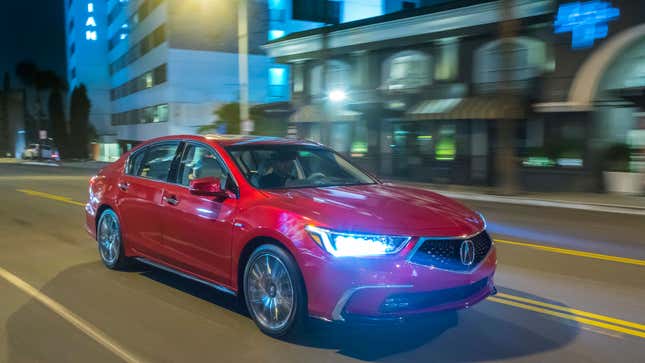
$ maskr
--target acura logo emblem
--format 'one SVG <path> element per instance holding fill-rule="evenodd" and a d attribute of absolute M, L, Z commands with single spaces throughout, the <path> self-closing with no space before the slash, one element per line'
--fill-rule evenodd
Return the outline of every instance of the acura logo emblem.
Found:
<path fill-rule="evenodd" d="M 464 240 L 461 245 L 460 248 L 460 257 L 461 261 L 464 265 L 468 266 L 472 265 L 475 259 L 475 250 L 473 242 L 470 240 Z"/>

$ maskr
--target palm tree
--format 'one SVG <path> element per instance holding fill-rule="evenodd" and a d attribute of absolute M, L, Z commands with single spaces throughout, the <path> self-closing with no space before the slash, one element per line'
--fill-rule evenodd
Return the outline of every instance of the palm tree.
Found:
<path fill-rule="evenodd" d="M 20 79 L 25 87 L 31 87 L 34 83 L 36 75 L 38 71 L 38 67 L 34 63 L 30 61 L 20 61 L 16 66 L 15 72 L 17 77 Z"/>
<path fill-rule="evenodd" d="M 16 76 L 22 83 L 25 89 L 25 104 L 30 106 L 29 97 L 30 93 L 29 92 L 34 86 L 36 75 L 38 72 L 38 67 L 31 61 L 25 60 L 20 62 L 16 65 L 15 72 Z M 26 135 L 28 140 L 33 140 L 37 138 L 38 123 L 38 116 L 31 113 L 27 107 L 28 112 L 26 116 L 25 127 Z"/>
<path fill-rule="evenodd" d="M 59 150 L 60 156 L 66 156 L 68 143 L 67 125 L 65 120 L 63 96 L 68 87 L 66 82 L 53 72 L 49 71 L 44 76 L 47 84 L 47 88 L 51 89 L 48 104 L 48 111 L 50 119 L 51 130 L 51 134 Z"/>

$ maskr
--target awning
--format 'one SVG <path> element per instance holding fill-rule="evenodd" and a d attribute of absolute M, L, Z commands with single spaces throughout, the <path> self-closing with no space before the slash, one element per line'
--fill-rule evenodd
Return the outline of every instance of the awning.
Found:
<path fill-rule="evenodd" d="M 344 109 L 334 108 L 330 108 L 328 116 L 325 118 L 324 109 L 321 105 L 307 105 L 299 108 L 296 112 L 292 114 L 289 120 L 294 123 L 313 122 L 321 122 L 325 120 L 333 122 L 342 122 L 355 121 L 359 120 L 362 113 L 355 111 Z"/>
<path fill-rule="evenodd" d="M 447 120 L 470 119 L 520 119 L 525 118 L 526 114 L 521 97 L 512 96 L 479 96 L 477 97 L 440 99 L 435 99 L 423 101 L 411 109 L 407 114 L 407 118 L 415 120 Z"/>

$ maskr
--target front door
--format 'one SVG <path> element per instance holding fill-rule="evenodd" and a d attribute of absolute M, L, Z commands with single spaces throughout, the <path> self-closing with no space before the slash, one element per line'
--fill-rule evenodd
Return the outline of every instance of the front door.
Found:
<path fill-rule="evenodd" d="M 163 246 L 168 263 L 220 284 L 230 286 L 231 282 L 231 236 L 233 228 L 233 221 L 237 203 L 237 199 L 219 199 L 208 196 L 199 196 L 190 193 L 189 186 L 190 180 L 207 177 L 216 177 L 222 181 L 222 187 L 227 187 L 232 181 L 217 154 L 209 146 L 190 142 L 185 145 L 177 170 L 175 184 L 168 184 L 163 191 L 162 230 L 164 235 Z"/>
<path fill-rule="evenodd" d="M 160 245 L 162 239 L 160 218 L 163 189 L 168 177 L 171 166 L 176 154 L 180 142 L 165 142 L 151 145 L 132 154 L 129 158 L 125 172 L 118 180 L 119 195 L 117 209 L 119 214 L 123 237 L 125 241 L 125 245 L 149 257 L 159 258 L 161 254 Z"/>

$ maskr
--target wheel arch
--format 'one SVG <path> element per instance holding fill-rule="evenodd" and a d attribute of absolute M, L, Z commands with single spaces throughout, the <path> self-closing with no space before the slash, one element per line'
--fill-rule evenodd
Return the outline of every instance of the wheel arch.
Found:
<path fill-rule="evenodd" d="M 95 215 L 95 222 L 94 220 L 95 225 L 95 229 L 98 234 L 98 223 L 103 213 L 108 209 L 113 211 L 117 216 L 118 218 L 118 214 L 114 208 L 110 205 L 106 203 L 102 203 L 97 209 L 97 211 Z"/>
<path fill-rule="evenodd" d="M 298 272 L 300 275 L 300 280 L 304 289 L 305 303 L 304 307 L 308 307 L 308 295 L 307 288 L 302 271 L 298 262 L 298 260 L 287 245 L 275 238 L 263 235 L 261 236 L 257 236 L 249 240 L 242 249 L 239 255 L 236 274 L 237 295 L 242 299 L 244 299 L 244 271 L 247 263 L 252 253 L 261 245 L 270 244 L 281 248 L 294 259 L 298 268 Z"/>

